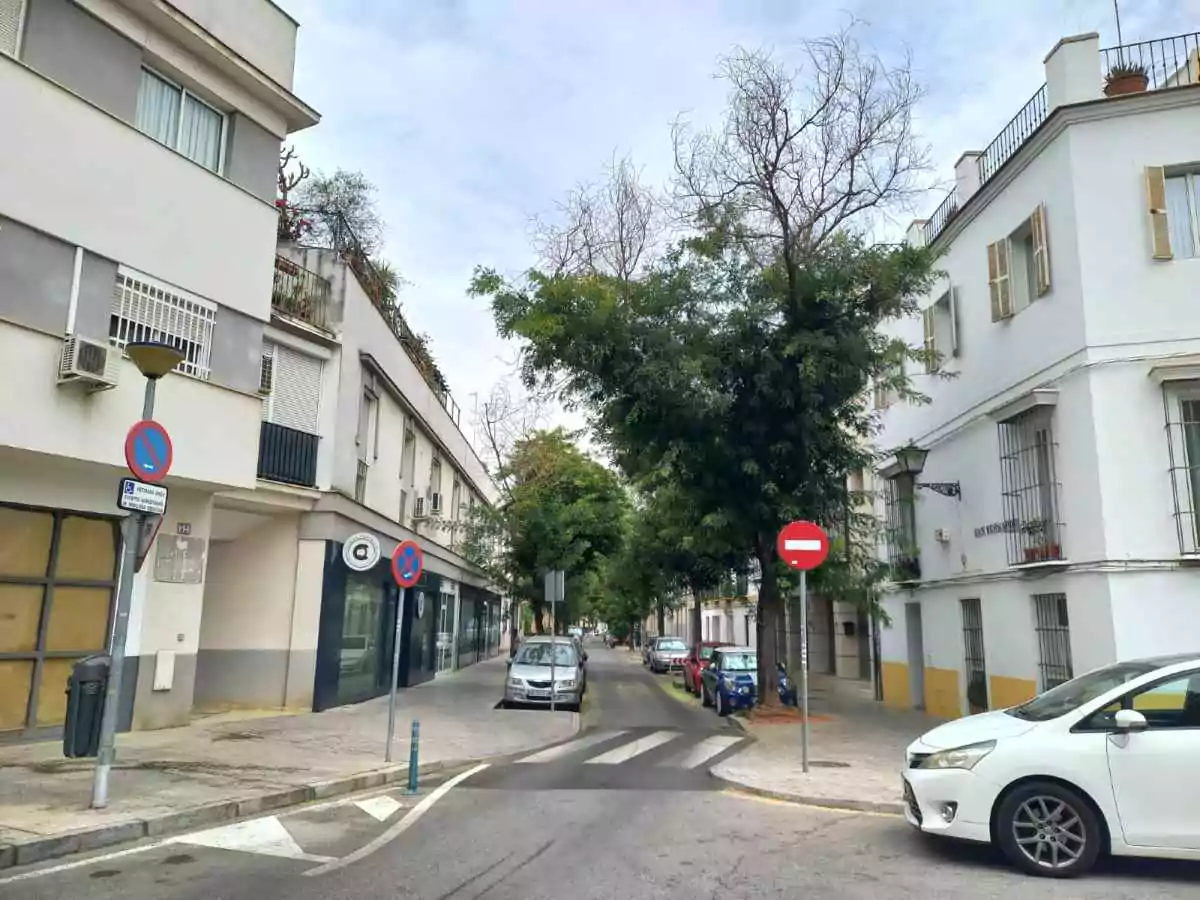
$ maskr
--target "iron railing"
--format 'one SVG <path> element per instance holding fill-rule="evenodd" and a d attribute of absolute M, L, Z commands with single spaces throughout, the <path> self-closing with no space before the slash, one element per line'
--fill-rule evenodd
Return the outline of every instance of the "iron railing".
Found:
<path fill-rule="evenodd" d="M 1147 88 L 1152 90 L 1200 84 L 1200 33 L 1189 33 L 1166 38 L 1121 45 L 1100 50 L 1104 75 L 1119 67 L 1139 67 L 1144 70 L 1147 80 Z"/>
<path fill-rule="evenodd" d="M 980 598 L 962 598 L 960 602 L 962 615 L 968 707 L 969 714 L 975 714 L 989 709 L 981 605 Z"/>
<path fill-rule="evenodd" d="M 277 255 L 275 261 L 272 307 L 281 313 L 323 330 L 329 330 L 329 311 L 331 288 L 328 280 L 282 256 Z"/>
<path fill-rule="evenodd" d="M 924 226 L 925 241 L 927 246 L 933 242 L 946 226 L 950 220 L 958 210 L 957 190 L 953 188 Z"/>
<path fill-rule="evenodd" d="M 1071 679 L 1073 674 L 1067 599 L 1064 593 L 1034 594 L 1033 599 L 1035 619 L 1035 628 L 1039 652 L 1038 663 L 1042 692 Z"/>
<path fill-rule="evenodd" d="M 1058 482 L 1056 464 L 1057 451 L 1049 408 L 1039 407 L 999 424 L 999 436 L 1003 521 L 1001 530 L 1006 534 L 1007 561 L 1011 565 L 1064 560 L 1062 544 L 1064 525 L 1060 518 Z"/>
<path fill-rule="evenodd" d="M 261 424 L 257 477 L 267 480 L 300 486 L 315 487 L 319 435 L 306 432 L 269 422 L 264 420 Z"/>
<path fill-rule="evenodd" d="M 978 161 L 980 181 L 981 185 L 989 181 L 998 169 L 1015 153 L 1046 119 L 1048 115 L 1047 87 L 1044 83 L 1009 122 L 985 150 Z"/>

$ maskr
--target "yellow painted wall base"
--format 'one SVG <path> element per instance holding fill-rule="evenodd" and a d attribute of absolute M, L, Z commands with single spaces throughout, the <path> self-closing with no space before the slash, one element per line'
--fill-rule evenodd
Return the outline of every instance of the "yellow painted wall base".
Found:
<path fill-rule="evenodd" d="M 911 693 L 908 666 L 904 663 L 883 661 L 881 665 L 881 674 L 884 702 L 886 706 L 897 709 L 911 709 Z"/>
<path fill-rule="evenodd" d="M 1037 695 L 1036 683 L 1031 680 L 992 675 L 990 679 L 990 705 L 992 709 L 1003 709 L 1021 704 Z"/>
<path fill-rule="evenodd" d="M 924 672 L 925 706 L 928 714 L 942 718 L 956 718 L 962 715 L 962 702 L 959 692 L 959 674 L 957 670 L 932 667 L 926 666 Z"/>

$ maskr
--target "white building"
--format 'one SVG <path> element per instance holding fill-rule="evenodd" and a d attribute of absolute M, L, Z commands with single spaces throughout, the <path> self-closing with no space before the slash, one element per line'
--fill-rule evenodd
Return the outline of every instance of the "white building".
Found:
<path fill-rule="evenodd" d="M 1045 59 L 1046 83 L 985 151 L 964 153 L 955 169 L 955 189 L 929 221 L 914 223 L 908 237 L 940 249 L 942 276 L 918 319 L 897 324 L 893 333 L 940 354 L 940 371 L 912 373 L 913 385 L 932 400 L 928 405 L 905 404 L 877 390 L 875 403 L 884 409 L 880 449 L 891 451 L 911 445 L 923 452 L 894 454 L 884 465 L 881 509 L 896 584 L 883 602 L 892 622 L 882 633 L 882 675 L 886 702 L 949 717 L 1014 704 L 1068 677 L 1116 659 L 1196 649 L 1200 634 L 1197 503 L 1200 495 L 1200 311 L 1195 302 L 1200 262 L 1200 60 L 1195 35 L 1102 51 L 1094 33 L 1062 40 Z M 1150 89 L 1108 98 L 1103 90 L 1107 71 L 1120 61 L 1145 63 Z"/>

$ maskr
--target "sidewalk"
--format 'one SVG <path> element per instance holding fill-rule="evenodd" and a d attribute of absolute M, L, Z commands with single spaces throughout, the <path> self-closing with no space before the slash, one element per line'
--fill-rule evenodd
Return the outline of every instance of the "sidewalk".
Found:
<path fill-rule="evenodd" d="M 868 811 L 899 813 L 903 812 L 901 778 L 905 748 L 914 739 L 944 721 L 917 712 L 890 710 L 872 699 L 870 684 L 814 675 L 810 687 L 810 771 L 806 776 L 801 769 L 801 727 L 799 723 L 773 724 L 742 723 L 757 740 L 749 748 L 711 768 L 711 774 L 733 787 L 785 800 Z"/>
<path fill-rule="evenodd" d="M 506 654 L 398 693 L 394 765 L 384 763 L 387 715 L 387 696 L 317 714 L 231 714 L 205 718 L 183 728 L 118 734 L 117 761 L 110 782 L 110 805 L 105 811 L 88 809 L 94 759 L 64 760 L 60 742 L 0 746 L 0 868 L 149 836 L 169 833 L 406 778 L 411 720 L 420 720 L 420 767 L 423 772 L 539 747 L 572 736 L 579 728 L 577 714 L 536 711 L 501 711 L 493 708 L 502 695 Z"/>

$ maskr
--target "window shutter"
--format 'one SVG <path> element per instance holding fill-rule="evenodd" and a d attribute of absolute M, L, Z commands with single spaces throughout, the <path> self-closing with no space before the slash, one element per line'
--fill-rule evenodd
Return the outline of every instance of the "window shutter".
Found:
<path fill-rule="evenodd" d="M 1169 228 L 1166 197 L 1165 172 L 1162 166 L 1148 166 L 1145 170 L 1145 175 L 1152 247 L 1152 258 L 1156 260 L 1169 260 L 1173 258 Z"/>
<path fill-rule="evenodd" d="M 21 31 L 22 13 L 24 0 L 0 0 L 0 53 L 16 57 L 19 47 L 19 40 Z"/>
<path fill-rule="evenodd" d="M 1012 315 L 1011 285 L 1009 280 L 1008 245 L 1007 238 L 988 245 L 988 271 L 992 321 L 999 321 Z"/>
<path fill-rule="evenodd" d="M 959 292 L 957 288 L 951 287 L 948 298 L 950 329 L 950 334 L 951 354 L 956 357 L 959 355 L 960 347 L 958 325 L 958 296 Z"/>
<path fill-rule="evenodd" d="M 273 401 L 270 420 L 275 424 L 312 434 L 319 433 L 318 420 L 322 367 L 322 361 L 282 345 L 275 345 L 273 367 Z"/>
<path fill-rule="evenodd" d="M 937 304 L 922 310 L 924 351 L 927 355 L 925 362 L 925 371 L 930 374 L 938 369 L 936 338 L 936 322 L 935 313 Z"/>
<path fill-rule="evenodd" d="M 1048 293 L 1051 287 L 1051 275 L 1045 209 L 1045 204 L 1039 204 L 1030 218 L 1034 250 L 1034 258 L 1033 263 L 1035 267 L 1037 296 L 1041 297 Z"/>

